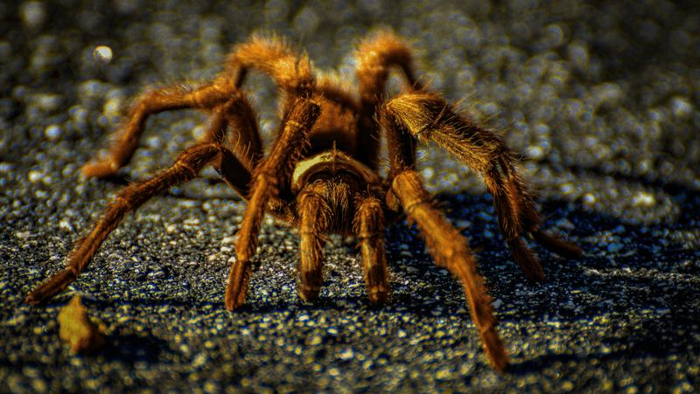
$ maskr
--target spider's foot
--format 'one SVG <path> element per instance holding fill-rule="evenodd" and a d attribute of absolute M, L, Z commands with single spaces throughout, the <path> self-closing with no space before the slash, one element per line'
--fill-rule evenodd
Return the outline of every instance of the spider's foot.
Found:
<path fill-rule="evenodd" d="M 64 289 L 77 278 L 76 274 L 71 269 L 67 268 L 56 274 L 29 293 L 24 299 L 25 303 L 32 305 L 39 305 L 49 300 L 53 296 Z"/>
<path fill-rule="evenodd" d="M 567 242 L 557 237 L 548 234 L 540 230 L 531 232 L 533 239 L 550 251 L 562 257 L 572 259 L 580 258 L 583 254 L 582 249 L 573 243 Z"/>
<path fill-rule="evenodd" d="M 494 369 L 500 372 L 504 372 L 509 366 L 509 359 L 502 341 L 499 335 L 493 329 L 483 333 L 481 336 L 483 343 L 484 350 L 486 351 L 488 360 Z"/>
<path fill-rule="evenodd" d="M 515 261 L 525 274 L 530 281 L 541 282 L 545 280 L 545 275 L 542 266 L 537 258 L 527 247 L 523 240 L 517 237 L 506 241 Z"/>
<path fill-rule="evenodd" d="M 321 287 L 319 286 L 307 284 L 300 284 L 298 289 L 298 293 L 301 299 L 305 302 L 311 302 L 315 301 L 318 297 L 320 293 Z"/>
<path fill-rule="evenodd" d="M 369 301 L 374 305 L 378 305 L 385 304 L 389 301 L 391 293 L 390 289 L 385 286 L 378 285 L 376 286 L 372 286 L 367 289 Z"/>
<path fill-rule="evenodd" d="M 31 305 L 35 306 L 41 304 L 42 302 L 41 298 L 36 295 L 34 291 L 26 295 L 24 301 L 25 303 Z"/>
<path fill-rule="evenodd" d="M 113 176 L 117 173 L 117 168 L 111 160 L 99 160 L 101 161 L 96 161 L 85 164 L 81 169 L 82 174 L 89 178 L 95 177 L 98 178 L 105 178 Z"/>
<path fill-rule="evenodd" d="M 250 276 L 250 263 L 246 261 L 242 262 L 238 260 L 232 267 L 229 275 L 225 298 L 225 305 L 227 310 L 232 311 L 241 307 L 245 302 Z"/>

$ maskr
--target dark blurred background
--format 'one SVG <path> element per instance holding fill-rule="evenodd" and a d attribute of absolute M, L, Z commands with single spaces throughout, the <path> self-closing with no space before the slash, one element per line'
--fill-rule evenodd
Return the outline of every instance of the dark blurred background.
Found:
<path fill-rule="evenodd" d="M 325 1 L 209 2 L 183 1 L 5 1 L 0 6 L 0 287 L 0 391 L 129 390 L 150 387 L 156 390 L 317 391 L 407 390 L 692 392 L 698 388 L 700 372 L 700 214 L 700 5 L 695 2 L 472 1 L 438 2 Z M 522 155 L 521 169 L 537 194 L 548 229 L 578 243 L 587 253 L 580 261 L 567 261 L 539 250 L 549 280 L 543 284 L 528 284 L 505 249 L 490 202 L 480 179 L 433 146 L 421 149 L 421 174 L 452 222 L 470 239 L 488 283 L 513 364 L 510 374 L 497 375 L 486 363 L 460 287 L 444 270 L 434 267 L 416 231 L 398 223 L 386 231 L 394 294 L 390 305 L 372 309 L 366 302 L 357 252 L 351 241 L 334 236 L 326 249 L 326 283 L 320 303 L 301 304 L 295 292 L 298 233 L 270 219 L 265 222 L 247 308 L 232 315 L 223 308 L 223 292 L 236 229 L 246 205 L 208 169 L 200 179 L 147 203 L 109 238 L 83 276 L 51 304 L 37 309 L 20 302 L 29 289 L 61 267 L 73 241 L 88 229 L 123 183 L 145 179 L 168 164 L 205 129 L 206 117 L 191 110 L 153 116 L 132 163 L 121 171 L 121 181 L 86 180 L 78 175 L 80 166 L 103 151 L 133 96 L 152 87 L 183 83 L 197 84 L 216 76 L 229 49 L 255 32 L 277 32 L 307 51 L 317 67 L 354 81 L 354 50 L 361 38 L 379 28 L 391 28 L 412 44 L 421 78 L 477 120 L 497 131 Z M 81 294 L 92 314 L 106 323 L 109 346 L 96 356 L 72 356 L 58 341 L 56 315 L 72 294 Z M 276 89 L 266 78 L 254 75 L 246 85 L 268 142 L 277 123 Z M 398 77 L 390 85 L 391 94 L 402 89 Z"/>

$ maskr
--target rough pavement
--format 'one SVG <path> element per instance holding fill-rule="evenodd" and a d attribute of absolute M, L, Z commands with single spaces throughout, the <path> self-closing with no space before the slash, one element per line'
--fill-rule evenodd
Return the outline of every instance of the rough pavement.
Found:
<path fill-rule="evenodd" d="M 0 392 L 154 389 L 158 391 L 379 391 L 556 391 L 691 392 L 700 385 L 700 137 L 700 12 L 691 1 L 618 2 L 609 4 L 563 1 L 543 6 L 526 1 L 482 2 L 323 2 L 267 1 L 264 6 L 240 2 L 154 1 L 146 7 L 133 0 L 33 2 L 0 5 L 0 365 Z M 317 304 L 302 304 L 294 290 L 299 234 L 269 219 L 265 222 L 246 308 L 233 314 L 224 310 L 223 295 L 235 232 L 246 206 L 208 170 L 202 179 L 151 200 L 112 234 L 81 279 L 46 307 L 29 307 L 21 301 L 31 288 L 62 266 L 73 241 L 88 229 L 123 184 L 79 178 L 78 168 L 107 146 L 108 138 L 132 96 L 148 88 L 186 81 L 195 84 L 215 76 L 228 49 L 254 32 L 275 30 L 306 49 L 318 67 L 354 79 L 352 50 L 362 36 L 380 26 L 391 27 L 412 42 L 423 80 L 505 137 L 509 145 L 523 154 L 522 171 L 537 191 L 548 228 L 578 243 L 587 253 L 580 261 L 565 261 L 538 249 L 549 281 L 542 284 L 528 284 L 505 249 L 488 196 L 476 176 L 432 146 L 422 148 L 421 172 L 443 208 L 478 252 L 481 272 L 487 280 L 514 367 L 501 376 L 487 366 L 459 284 L 447 272 L 434 266 L 416 231 L 399 222 L 386 231 L 394 294 L 390 305 L 373 309 L 366 301 L 357 251 L 350 241 L 335 237 L 326 249 L 326 285 Z M 143 179 L 169 164 L 203 129 L 204 117 L 190 110 L 154 116 L 131 165 L 121 171 L 122 183 Z M 74 356 L 58 341 L 57 312 L 75 294 L 80 294 L 91 313 L 105 323 L 111 341 L 97 356 Z M 276 124 L 275 87 L 256 75 L 247 85 L 268 140 Z"/>

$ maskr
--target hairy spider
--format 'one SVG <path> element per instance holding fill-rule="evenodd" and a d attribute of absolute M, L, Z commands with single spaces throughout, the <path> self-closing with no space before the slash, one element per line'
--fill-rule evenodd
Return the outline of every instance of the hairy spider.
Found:
<path fill-rule="evenodd" d="M 505 370 L 509 360 L 498 332 L 486 289 L 466 240 L 433 204 L 416 169 L 416 141 L 435 143 L 482 176 L 493 198 L 501 231 L 515 260 L 531 280 L 544 280 L 543 268 L 521 238 L 527 235 L 551 251 L 566 257 L 581 256 L 581 248 L 542 232 L 540 218 L 527 188 L 515 169 L 515 157 L 499 136 L 462 117 L 438 94 L 430 91 L 415 77 L 409 46 L 390 32 L 382 31 L 363 40 L 356 51 L 359 97 L 355 97 L 347 85 L 328 77 L 316 76 L 307 55 L 298 53 L 280 38 L 255 36 L 234 48 L 225 63 L 225 70 L 214 80 L 195 89 L 176 87 L 151 90 L 136 100 L 108 157 L 85 165 L 81 171 L 88 177 L 102 178 L 113 175 L 130 161 L 142 134 L 147 116 L 168 110 L 197 108 L 211 115 L 207 132 L 195 145 L 185 150 L 171 167 L 147 181 L 131 184 L 120 191 L 88 234 L 79 240 L 67 259 L 67 267 L 27 295 L 26 302 L 34 305 L 45 301 L 77 279 L 105 238 L 117 227 L 126 214 L 168 188 L 192 180 L 206 165 L 212 165 L 226 182 L 248 202 L 235 245 L 237 259 L 231 266 L 225 296 L 225 307 L 232 311 L 244 303 L 251 273 L 251 258 L 255 253 L 262 220 L 266 212 L 298 228 L 301 236 L 298 291 L 302 300 L 314 300 L 322 287 L 322 251 L 325 233 L 351 234 L 358 238 L 368 298 L 373 303 L 385 303 L 390 296 L 389 276 L 384 245 L 384 225 L 403 213 L 419 228 L 437 265 L 445 267 L 461 280 L 472 315 L 490 363 L 498 370 Z M 255 115 L 241 87 L 250 69 L 269 75 L 281 88 L 282 119 L 274 142 L 265 155 Z M 407 91 L 386 102 L 385 88 L 391 67 L 402 70 Z M 378 173 L 381 134 L 387 137 L 390 169 L 385 180 Z"/>

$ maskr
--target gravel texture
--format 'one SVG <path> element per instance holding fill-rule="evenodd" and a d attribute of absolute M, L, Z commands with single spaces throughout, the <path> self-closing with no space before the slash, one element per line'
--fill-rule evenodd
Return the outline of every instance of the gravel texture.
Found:
<path fill-rule="evenodd" d="M 476 1 L 435 2 L 313 1 L 222 2 L 113 0 L 1 2 L 0 7 L 0 345 L 0 391 L 223 391 L 490 391 L 691 392 L 700 386 L 700 40 L 700 7 L 693 1 L 590 2 Z M 73 241 L 88 229 L 123 184 L 80 178 L 78 168 L 105 147 L 130 97 L 151 87 L 187 81 L 196 84 L 216 75 L 230 46 L 259 31 L 277 31 L 306 49 L 319 69 L 336 69 L 343 76 L 354 79 L 352 51 L 360 37 L 379 27 L 391 27 L 414 44 L 419 70 L 433 88 L 506 137 L 509 145 L 523 154 L 522 171 L 538 193 L 547 228 L 578 243 L 587 253 L 580 261 L 564 261 L 539 249 L 549 281 L 542 284 L 528 284 L 505 248 L 489 198 L 479 178 L 432 146 L 422 149 L 421 173 L 454 224 L 462 228 L 477 253 L 513 363 L 510 373 L 498 375 L 487 365 L 459 283 L 433 264 L 416 231 L 399 222 L 386 231 L 394 294 L 389 305 L 373 309 L 366 301 L 357 251 L 351 241 L 334 236 L 326 250 L 326 285 L 317 304 L 302 304 L 294 290 L 299 234 L 270 219 L 265 222 L 246 308 L 233 314 L 224 310 L 223 295 L 235 234 L 246 206 L 207 169 L 201 179 L 151 200 L 111 235 L 80 280 L 46 307 L 28 307 L 21 300 L 31 288 L 62 266 Z M 133 162 L 121 172 L 126 182 L 144 179 L 170 162 L 203 131 L 204 117 L 185 110 L 153 117 Z M 109 346 L 95 356 L 74 356 L 58 341 L 57 312 L 75 294 L 81 294 L 92 315 L 106 324 Z M 255 75 L 247 85 L 268 141 L 277 121 L 274 86 Z"/>

